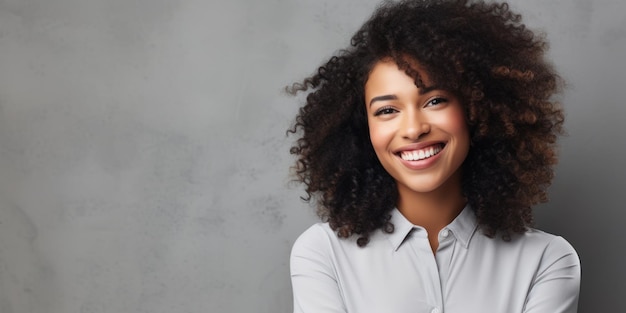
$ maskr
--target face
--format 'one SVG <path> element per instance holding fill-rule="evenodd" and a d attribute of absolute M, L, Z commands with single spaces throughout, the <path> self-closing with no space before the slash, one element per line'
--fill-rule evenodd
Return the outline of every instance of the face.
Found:
<path fill-rule="evenodd" d="M 460 168 L 468 153 L 469 147 L 469 133 L 461 103 L 450 92 L 434 88 L 426 87 L 422 90 L 418 89 L 411 78 L 392 61 L 380 61 L 373 67 L 365 86 L 365 95 L 370 136 L 376 155 L 387 172 L 396 180 L 400 193 L 405 192 L 427 193 L 435 191 L 450 182 L 460 185 Z M 424 84 L 430 87 L 428 77 L 421 73 Z"/>

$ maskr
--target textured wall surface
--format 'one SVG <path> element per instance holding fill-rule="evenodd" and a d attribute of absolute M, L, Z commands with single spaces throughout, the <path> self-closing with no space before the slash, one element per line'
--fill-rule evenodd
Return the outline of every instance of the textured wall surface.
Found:
<path fill-rule="evenodd" d="M 349 37 L 369 15 L 378 1 L 286 0 L 251 1 L 149 0 L 0 0 L 0 313 L 152 312 L 287 312 L 292 309 L 287 257 L 293 241 L 315 218 L 310 207 L 301 201 L 302 187 L 289 185 L 289 167 L 293 160 L 287 152 L 293 138 L 284 137 L 300 102 L 281 93 L 284 86 L 311 73 L 323 60 L 348 43 Z M 619 0 L 515 0 L 512 6 L 525 13 L 527 24 L 546 31 L 552 44 L 551 56 L 569 84 L 565 96 L 568 136 L 562 141 L 561 160 L 549 204 L 537 208 L 539 227 L 565 236 L 578 249 L 583 265 L 581 312 L 626 312 L 626 271 L 626 238 L 621 232 L 625 217 L 622 195 L 626 192 L 625 142 L 626 92 L 626 2 Z"/>

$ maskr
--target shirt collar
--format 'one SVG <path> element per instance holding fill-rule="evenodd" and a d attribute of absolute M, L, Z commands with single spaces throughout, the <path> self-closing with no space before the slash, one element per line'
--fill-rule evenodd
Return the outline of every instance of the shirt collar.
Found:
<path fill-rule="evenodd" d="M 448 225 L 446 227 L 455 237 L 461 243 L 464 248 L 468 248 L 471 239 L 476 230 L 478 225 L 476 217 L 472 209 L 467 205 L 454 220 Z M 390 221 L 394 226 L 394 232 L 389 235 L 389 239 L 395 251 L 398 250 L 408 235 L 416 228 L 422 229 L 422 227 L 414 225 L 401 214 L 397 208 L 394 208 L 391 213 L 391 217 Z"/>
<path fill-rule="evenodd" d="M 393 247 L 394 251 L 397 251 L 406 238 L 411 232 L 415 226 L 402 215 L 397 208 L 394 208 L 391 213 L 391 217 L 390 221 L 394 227 L 394 232 L 389 235 L 389 239 Z"/>
<path fill-rule="evenodd" d="M 452 232 L 452 233 L 463 246 L 464 248 L 468 248 L 471 240 L 478 226 L 477 219 L 473 210 L 467 204 L 461 212 L 446 228 Z"/>

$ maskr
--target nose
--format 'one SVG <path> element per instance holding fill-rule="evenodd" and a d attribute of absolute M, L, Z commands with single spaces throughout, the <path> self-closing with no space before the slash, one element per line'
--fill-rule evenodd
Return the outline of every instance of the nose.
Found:
<path fill-rule="evenodd" d="M 412 140 L 417 140 L 430 132 L 430 124 L 424 116 L 419 112 L 407 112 L 403 118 L 402 129 L 402 136 L 407 139 Z"/>

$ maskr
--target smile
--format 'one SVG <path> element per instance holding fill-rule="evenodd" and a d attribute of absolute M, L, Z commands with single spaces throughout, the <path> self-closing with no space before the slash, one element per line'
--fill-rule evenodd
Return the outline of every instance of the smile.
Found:
<path fill-rule="evenodd" d="M 443 144 L 435 144 L 437 145 L 430 146 L 422 149 L 407 151 L 402 151 L 397 154 L 405 161 L 417 161 L 430 158 L 440 153 L 444 146 Z"/>

